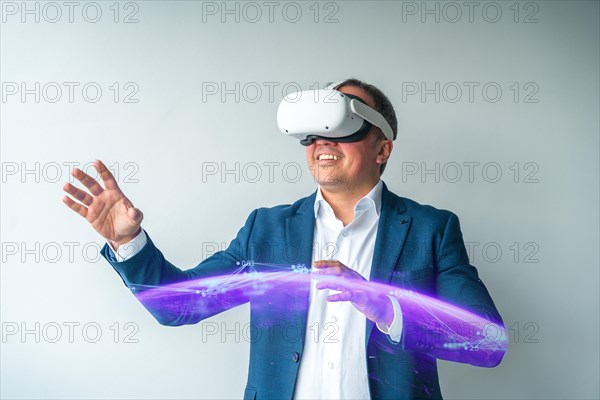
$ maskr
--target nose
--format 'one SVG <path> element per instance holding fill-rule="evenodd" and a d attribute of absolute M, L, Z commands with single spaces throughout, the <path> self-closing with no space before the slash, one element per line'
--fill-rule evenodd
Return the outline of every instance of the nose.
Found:
<path fill-rule="evenodd" d="M 317 145 L 328 145 L 337 146 L 337 142 L 330 140 L 329 138 L 319 137 L 320 138 L 316 138 L 314 142 Z"/>

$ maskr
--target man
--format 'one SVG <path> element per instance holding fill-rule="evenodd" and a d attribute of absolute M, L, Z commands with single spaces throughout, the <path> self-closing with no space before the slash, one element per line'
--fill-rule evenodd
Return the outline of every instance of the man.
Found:
<path fill-rule="evenodd" d="M 80 202 L 64 196 L 65 204 L 84 217 L 110 244 L 101 251 L 132 291 L 205 279 L 209 277 L 239 274 L 240 261 L 247 260 L 261 272 L 277 265 L 277 271 L 287 273 L 298 265 L 313 265 L 312 279 L 305 285 L 281 285 L 253 291 L 233 289 L 225 293 L 210 293 L 208 297 L 195 297 L 182 290 L 173 290 L 174 295 L 153 297 L 150 289 L 137 297 L 162 325 L 178 325 L 194 323 L 247 301 L 251 302 L 251 322 L 257 327 L 269 327 L 269 337 L 255 333 L 251 342 L 249 376 L 244 398 L 442 398 L 437 376 L 436 357 L 468 362 L 476 365 L 496 366 L 504 353 L 505 345 L 491 360 L 474 353 L 472 358 L 455 358 L 447 343 L 441 348 L 422 338 L 422 333 L 411 329 L 408 321 L 424 319 L 417 309 L 426 309 L 438 322 L 441 318 L 418 298 L 412 303 L 388 293 L 369 289 L 371 284 L 381 283 L 434 296 L 501 325 L 501 318 L 474 267 L 470 267 L 456 215 L 449 212 L 422 205 L 392 194 L 380 179 L 393 148 L 398 126 L 393 108 L 386 96 L 375 87 L 350 78 L 335 87 L 338 91 L 358 99 L 382 115 L 393 131 L 393 138 L 387 136 L 374 124 L 363 139 L 355 141 L 343 141 L 317 136 L 306 142 L 306 161 L 319 187 L 317 192 L 290 205 L 255 210 L 227 249 L 208 258 L 193 269 L 182 271 L 168 262 L 141 227 L 143 215 L 120 190 L 108 169 L 98 160 L 95 165 L 107 189 L 77 168 L 72 174 L 90 190 L 90 194 L 67 183 L 63 189 Z M 324 334 L 327 327 L 335 340 L 313 339 L 314 332 Z M 292 323 L 298 330 L 297 340 L 292 340 L 287 332 Z M 331 244 L 331 252 L 322 251 Z"/>

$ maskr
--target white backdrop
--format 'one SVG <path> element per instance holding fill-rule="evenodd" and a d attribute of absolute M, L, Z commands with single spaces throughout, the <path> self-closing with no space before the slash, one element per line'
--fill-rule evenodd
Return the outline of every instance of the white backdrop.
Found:
<path fill-rule="evenodd" d="M 356 77 L 379 86 L 395 104 L 400 131 L 383 181 L 397 194 L 458 213 L 473 265 L 477 266 L 508 327 L 511 347 L 502 364 L 493 370 L 440 361 L 441 390 L 446 398 L 598 398 L 599 350 L 599 198 L 599 6 L 595 1 L 479 2 L 216 2 L 180 1 L 2 2 L 0 79 L 2 83 L 1 120 L 1 319 L 2 323 L 0 395 L 4 398 L 241 398 L 247 375 L 249 345 L 243 326 L 250 321 L 246 305 L 194 326 L 171 328 L 160 326 L 133 297 L 107 262 L 97 255 L 103 240 L 83 220 L 61 203 L 62 187 L 73 165 L 90 169 L 92 159 L 101 158 L 116 174 L 123 190 L 145 214 L 144 226 L 170 261 L 187 270 L 219 247 L 225 247 L 254 208 L 292 202 L 317 189 L 305 164 L 303 147 L 278 132 L 275 119 L 277 104 L 288 91 L 321 87 L 327 82 Z"/>

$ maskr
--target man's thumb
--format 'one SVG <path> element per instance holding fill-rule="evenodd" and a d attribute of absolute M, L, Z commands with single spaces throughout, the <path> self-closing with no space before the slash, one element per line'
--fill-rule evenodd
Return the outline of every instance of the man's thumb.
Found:
<path fill-rule="evenodd" d="M 136 224 L 140 224 L 143 218 L 143 214 L 139 209 L 132 207 L 128 209 L 128 215 Z"/>

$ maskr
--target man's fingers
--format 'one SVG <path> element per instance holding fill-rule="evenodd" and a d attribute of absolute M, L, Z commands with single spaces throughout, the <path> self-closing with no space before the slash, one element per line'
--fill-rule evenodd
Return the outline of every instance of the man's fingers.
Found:
<path fill-rule="evenodd" d="M 323 267 L 319 269 L 311 271 L 311 273 L 319 278 L 328 276 L 337 277 L 342 279 L 359 280 L 366 280 L 360 274 L 350 268 L 346 267 L 342 264 L 341 266 Z"/>
<path fill-rule="evenodd" d="M 333 267 L 322 267 L 318 270 L 313 271 L 314 276 L 315 275 L 340 275 L 344 272 L 343 271 L 340 267 L 335 266 Z"/>
<path fill-rule="evenodd" d="M 318 260 L 320 261 L 316 261 L 312 264 L 314 268 L 320 269 L 336 267 L 341 267 L 345 265 L 343 264 L 337 260 Z"/>
<path fill-rule="evenodd" d="M 332 302 L 351 301 L 352 297 L 352 293 L 348 291 L 344 291 L 344 292 L 333 294 L 326 297 L 327 301 Z"/>
<path fill-rule="evenodd" d="M 339 285 L 336 281 L 328 280 L 326 281 L 321 281 L 316 284 L 316 288 L 320 290 L 327 289 L 338 291 L 341 293 L 332 294 L 326 297 L 327 301 L 337 302 L 338 301 L 347 301 L 351 300 L 352 296 L 352 292 L 351 288 L 350 288 L 345 285 Z"/>
<path fill-rule="evenodd" d="M 78 168 L 74 168 L 72 175 L 78 180 L 87 188 L 88 188 L 93 195 L 96 196 L 102 193 L 104 190 L 97 181 Z"/>
<path fill-rule="evenodd" d="M 64 191 L 68 193 L 79 201 L 87 206 L 91 205 L 93 201 L 93 197 L 91 195 L 84 191 L 76 187 L 69 183 L 66 183 L 63 187 Z"/>
<path fill-rule="evenodd" d="M 67 196 L 63 196 L 63 201 L 67 206 L 80 215 L 85 218 L 87 217 L 87 213 L 88 209 L 83 205 L 74 201 L 69 197 Z"/>
<path fill-rule="evenodd" d="M 323 289 L 329 289 L 341 291 L 344 290 L 348 290 L 352 291 L 354 288 L 351 282 L 347 281 L 342 281 L 339 279 L 325 279 L 327 280 L 317 281 L 316 288 L 320 290 Z"/>
<path fill-rule="evenodd" d="M 320 281 L 316 283 L 316 288 L 320 290 L 325 289 L 341 290 L 339 284 L 338 286 L 335 282 L 329 281 Z"/>
<path fill-rule="evenodd" d="M 103 163 L 99 160 L 94 160 L 94 166 L 99 173 L 102 180 L 104 184 L 107 189 L 114 190 L 118 189 L 118 185 L 113 175 Z"/>

